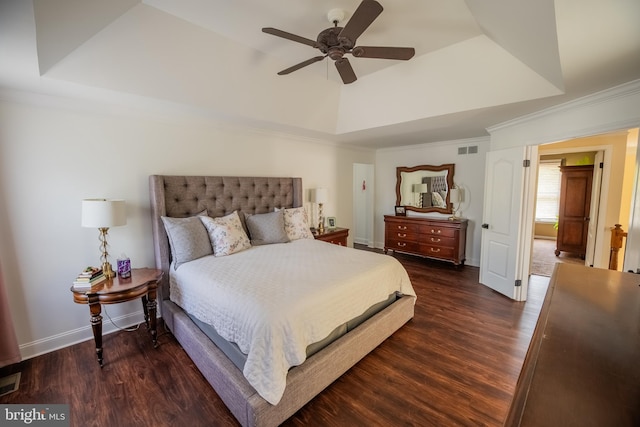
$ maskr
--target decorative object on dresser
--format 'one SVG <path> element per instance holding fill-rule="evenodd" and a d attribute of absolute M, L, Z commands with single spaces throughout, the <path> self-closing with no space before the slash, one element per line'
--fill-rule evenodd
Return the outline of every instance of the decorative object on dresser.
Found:
<path fill-rule="evenodd" d="M 396 170 L 397 179 L 396 184 L 396 206 L 403 206 L 406 210 L 425 213 L 432 212 L 436 212 L 446 214 L 452 214 L 453 210 L 449 192 L 454 188 L 454 180 L 455 164 L 443 164 L 438 166 L 432 165 L 423 165 L 411 167 L 397 167 Z"/>
<path fill-rule="evenodd" d="M 590 212 L 593 172 L 594 165 L 584 166 L 561 166 L 561 184 L 558 223 L 557 243 L 555 255 L 559 256 L 561 251 L 579 254 L 581 258 L 585 259 L 590 217 Z"/>
<path fill-rule="evenodd" d="M 325 219 L 323 215 L 323 204 L 327 202 L 328 196 L 327 189 L 323 188 L 318 188 L 316 189 L 312 189 L 310 196 L 311 202 L 318 203 L 318 225 L 317 229 L 321 232 L 324 232 L 324 227 Z"/>
<path fill-rule="evenodd" d="M 331 229 L 327 229 L 323 232 L 318 232 L 314 233 L 314 237 L 316 240 L 320 240 L 331 243 L 341 246 L 347 246 L 347 241 L 348 237 L 349 229 L 345 228 L 336 228 Z"/>
<path fill-rule="evenodd" d="M 334 217 L 328 217 L 327 220 L 327 227 L 330 229 L 335 229 L 336 227 L 336 218 Z"/>
<path fill-rule="evenodd" d="M 111 265 L 108 261 L 107 240 L 108 228 L 116 226 L 122 226 L 126 224 L 126 219 L 125 204 L 124 200 L 102 199 L 86 199 L 82 201 L 82 217 L 81 221 L 82 227 L 94 228 L 98 228 L 100 232 L 99 236 L 101 253 L 101 266 L 103 273 L 108 279 L 116 276 Z"/>
<path fill-rule="evenodd" d="M 466 219 L 443 219 L 423 217 L 404 217 L 385 215 L 385 244 L 384 248 L 385 254 L 390 250 L 437 259 L 451 262 L 457 265 L 463 265 L 465 261 L 466 231 L 468 223 Z"/>
<path fill-rule="evenodd" d="M 457 215 L 460 210 L 460 206 L 464 199 L 464 189 L 454 184 L 454 187 L 450 189 L 449 195 L 453 210 L 453 214 L 449 219 L 453 220 L 461 218 Z"/>
<path fill-rule="evenodd" d="M 395 214 L 398 216 L 406 216 L 406 211 L 405 206 L 395 206 Z"/>

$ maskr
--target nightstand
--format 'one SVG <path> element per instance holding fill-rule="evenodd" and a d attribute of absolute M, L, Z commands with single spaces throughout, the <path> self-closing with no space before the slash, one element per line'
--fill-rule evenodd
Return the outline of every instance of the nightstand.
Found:
<path fill-rule="evenodd" d="M 324 233 L 319 233 L 317 229 L 313 234 L 315 239 L 324 241 L 338 245 L 343 246 L 347 246 L 347 240 L 349 232 L 349 229 L 345 228 L 337 228 L 331 229 L 325 228 Z"/>
<path fill-rule="evenodd" d="M 161 270 L 146 268 L 132 269 L 130 278 L 115 277 L 102 282 L 89 289 L 77 289 L 72 286 L 70 290 L 73 294 L 74 302 L 89 305 L 91 315 L 90 320 L 92 326 L 98 362 L 103 367 L 102 327 L 101 304 L 114 304 L 133 300 L 138 298 L 142 299 L 145 322 L 150 331 L 154 348 L 157 347 L 156 312 L 156 289 L 163 274 Z"/>

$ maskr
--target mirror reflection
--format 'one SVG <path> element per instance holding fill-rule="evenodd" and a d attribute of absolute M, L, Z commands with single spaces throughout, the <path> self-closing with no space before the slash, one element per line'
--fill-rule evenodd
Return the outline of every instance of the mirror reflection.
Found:
<path fill-rule="evenodd" d="M 453 186 L 454 164 L 444 164 L 439 166 L 429 165 L 424 165 L 412 167 L 397 167 L 396 201 L 396 205 L 401 206 L 405 206 L 407 210 L 411 210 L 419 212 L 429 212 L 452 213 L 452 206 L 449 202 L 449 191 Z"/>

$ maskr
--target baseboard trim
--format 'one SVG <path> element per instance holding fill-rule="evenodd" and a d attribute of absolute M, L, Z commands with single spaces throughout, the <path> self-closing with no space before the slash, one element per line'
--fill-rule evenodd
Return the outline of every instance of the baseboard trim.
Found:
<path fill-rule="evenodd" d="M 22 360 L 28 359 L 58 350 L 69 346 L 93 339 L 93 331 L 88 321 L 86 326 L 68 331 L 45 338 L 23 344 L 19 346 Z M 144 322 L 144 314 L 141 309 L 140 311 L 117 317 L 111 319 L 116 323 L 121 327 L 129 327 Z M 103 315 L 103 336 L 110 334 L 119 330 L 116 326 L 114 326 L 106 315 Z"/>
<path fill-rule="evenodd" d="M 542 235 L 538 236 L 539 235 L 534 235 L 534 239 L 551 240 L 557 240 L 557 239 L 551 236 L 546 236 Z"/>

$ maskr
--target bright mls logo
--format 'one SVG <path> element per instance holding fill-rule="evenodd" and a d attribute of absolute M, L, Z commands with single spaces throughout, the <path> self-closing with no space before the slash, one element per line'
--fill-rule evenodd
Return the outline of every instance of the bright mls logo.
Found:
<path fill-rule="evenodd" d="M 37 426 L 70 427 L 69 412 L 69 405 L 63 405 L 59 404 L 53 405 L 31 405 L 14 404 L 10 405 L 0 405 L 0 425 L 4 426 L 33 425 Z"/>

